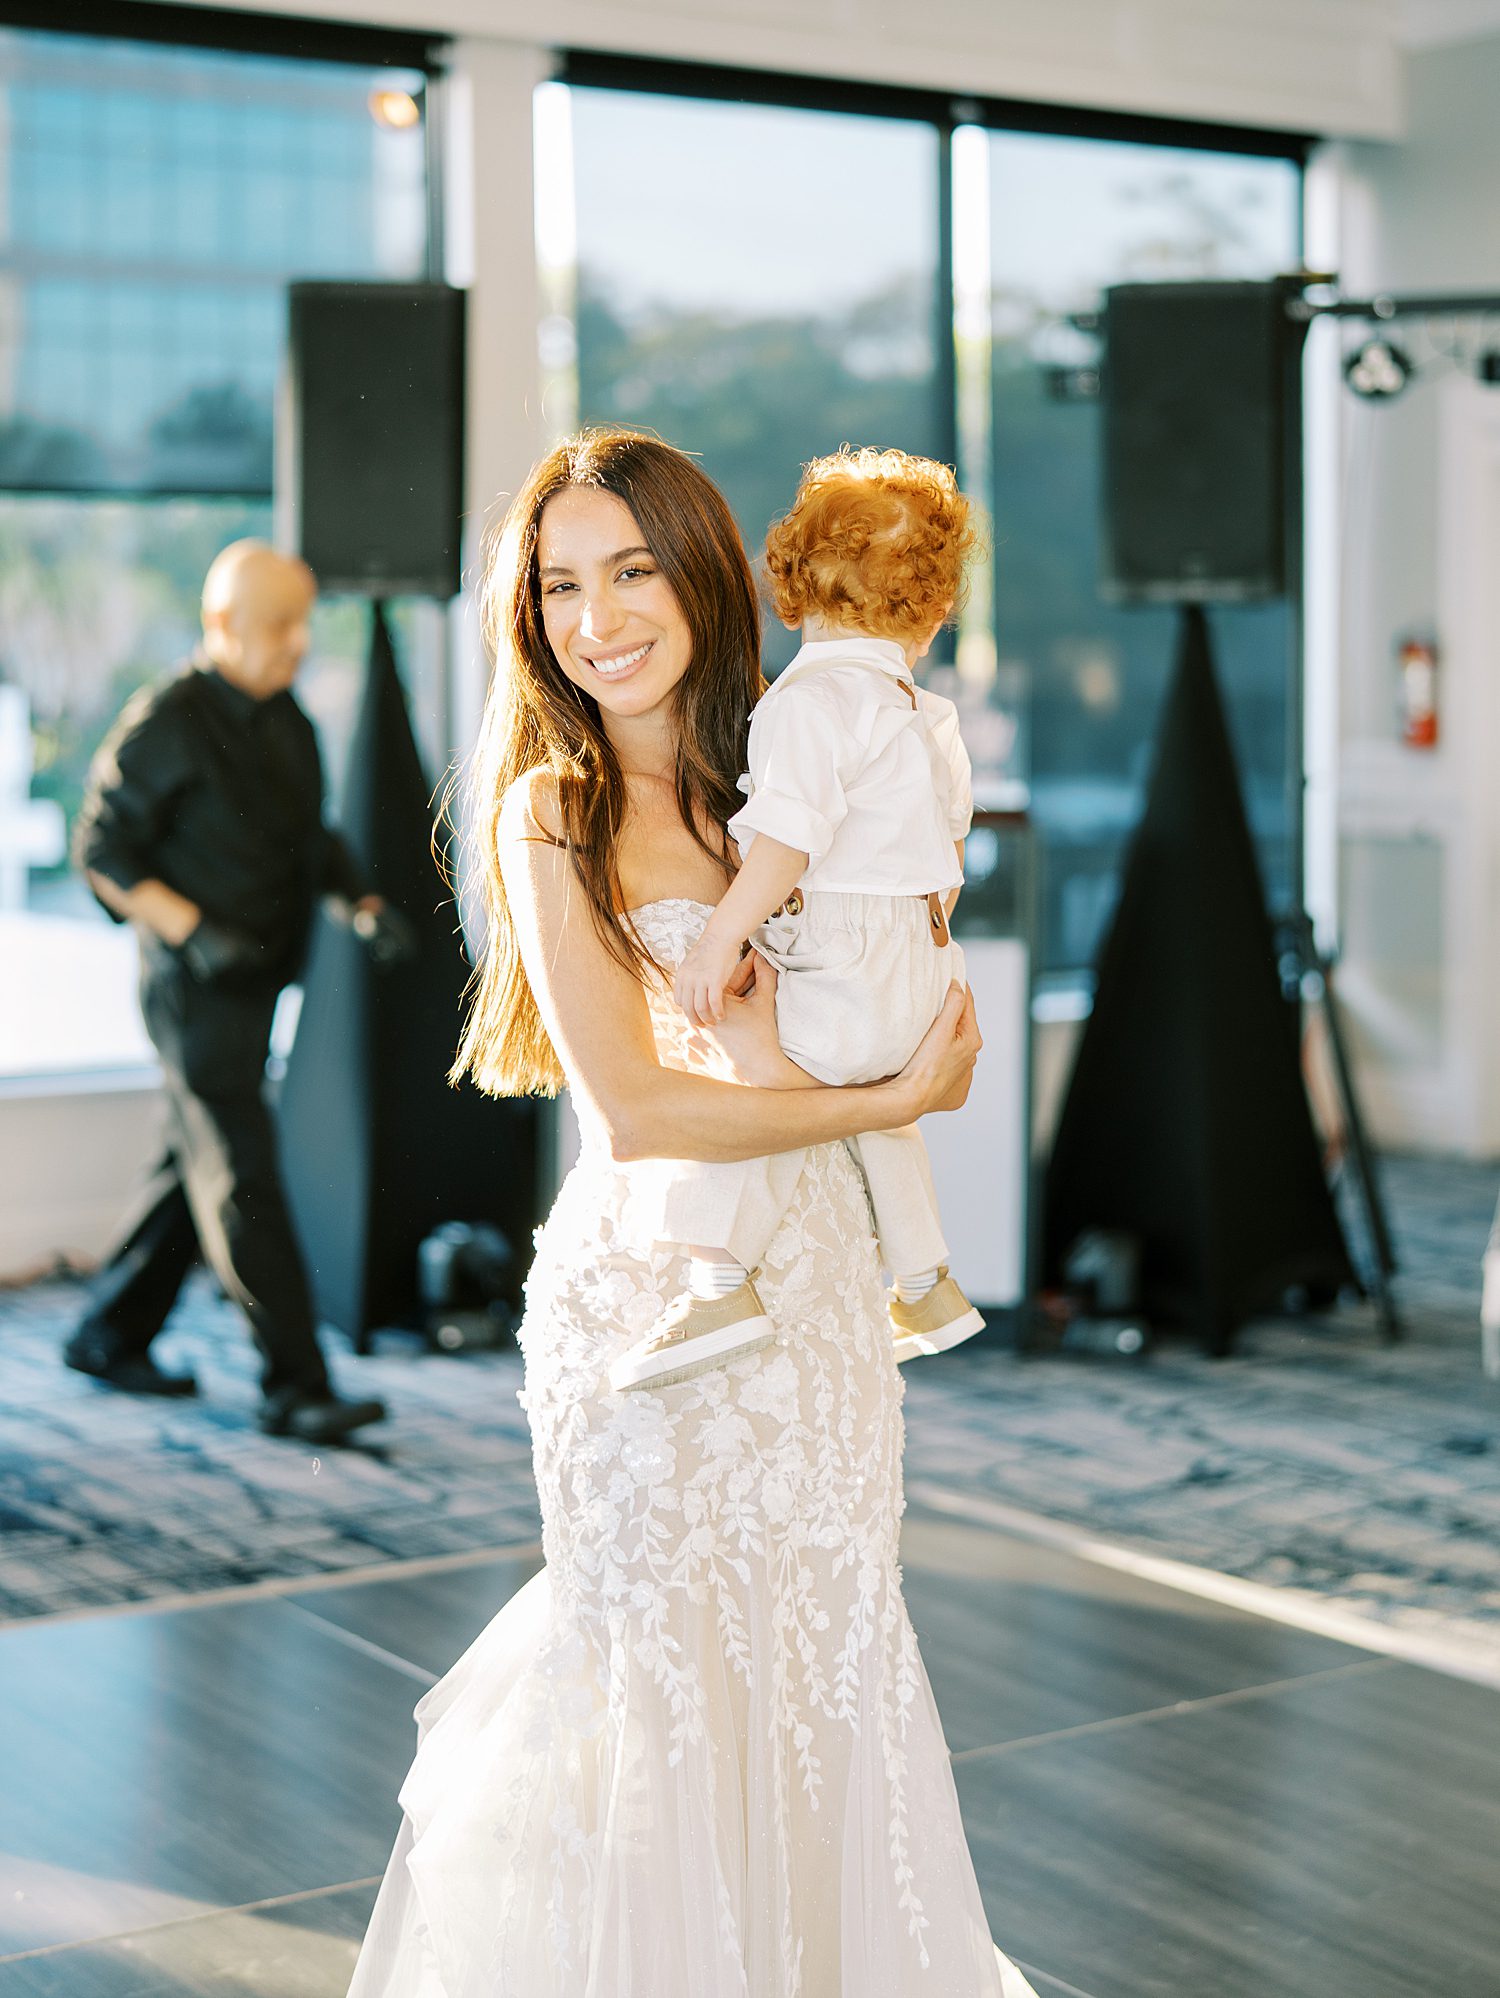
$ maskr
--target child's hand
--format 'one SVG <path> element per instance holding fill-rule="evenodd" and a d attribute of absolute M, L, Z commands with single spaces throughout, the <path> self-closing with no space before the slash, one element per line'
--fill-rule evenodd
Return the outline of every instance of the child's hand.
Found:
<path fill-rule="evenodd" d="M 725 1016 L 725 990 L 734 984 L 741 967 L 740 947 L 737 941 L 717 936 L 707 929 L 681 963 L 674 979 L 673 990 L 676 1001 L 694 1025 L 720 1024 Z"/>
<path fill-rule="evenodd" d="M 775 1002 L 777 975 L 775 968 L 753 950 L 743 958 L 735 980 L 727 990 L 733 994 L 734 983 L 743 981 L 744 990 L 727 1001 L 725 1021 L 717 1027 L 694 1028 L 689 1036 L 689 1046 L 709 1073 L 750 1086 L 776 1089 L 815 1087 L 814 1079 L 799 1068 L 783 1053 L 778 1038 Z"/>

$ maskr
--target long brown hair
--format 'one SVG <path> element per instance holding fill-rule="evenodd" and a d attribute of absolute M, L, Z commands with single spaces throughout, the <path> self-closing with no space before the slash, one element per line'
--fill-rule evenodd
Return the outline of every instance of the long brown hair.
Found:
<path fill-rule="evenodd" d="M 625 781 L 595 701 L 565 675 L 545 635 L 537 560 L 538 523 L 548 500 L 572 485 L 611 493 L 630 509 L 688 624 L 692 643 L 690 664 L 675 691 L 675 792 L 683 821 L 705 852 L 733 867 L 725 823 L 738 807 L 750 711 L 764 689 L 759 662 L 760 615 L 754 580 L 736 524 L 722 495 L 690 457 L 654 437 L 627 429 L 588 428 L 551 450 L 535 465 L 501 522 L 482 586 L 482 622 L 494 669 L 467 785 L 475 874 L 486 919 L 486 945 L 470 985 L 471 1007 L 449 1080 L 467 1075 L 491 1094 L 555 1093 L 565 1080 L 524 970 L 498 859 L 497 830 L 506 790 L 531 770 L 544 769 L 556 780 L 563 844 L 598 933 L 615 960 L 645 978 L 654 964 L 621 908 L 618 849 L 628 801 Z M 718 829 L 717 846 L 704 836 L 704 821 Z"/>

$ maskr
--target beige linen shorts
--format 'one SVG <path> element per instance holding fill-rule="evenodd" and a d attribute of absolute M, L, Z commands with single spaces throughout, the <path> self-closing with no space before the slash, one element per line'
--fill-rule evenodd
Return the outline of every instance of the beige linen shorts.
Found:
<path fill-rule="evenodd" d="M 925 901 L 919 897 L 801 891 L 800 913 L 779 912 L 757 931 L 753 944 L 778 970 L 777 1017 L 780 1044 L 791 1059 L 821 1082 L 838 1085 L 877 1081 L 901 1070 L 934 1020 L 954 979 L 963 981 L 963 955 L 958 944 L 935 944 Z"/>
<path fill-rule="evenodd" d="M 755 946 L 777 967 L 778 1032 L 785 1053 L 818 1080 L 832 1085 L 880 1080 L 904 1067 L 944 1002 L 951 979 L 964 977 L 960 947 L 935 944 L 925 901 L 917 897 L 888 897 L 803 891 L 798 913 L 780 913 L 755 934 Z M 799 1150 L 746 1161 L 715 1163 L 652 1159 L 631 1164 L 624 1231 L 647 1242 L 726 1251 L 747 1268 L 756 1269 L 794 1194 L 807 1154 Z M 898 1130 L 868 1133 L 848 1144 L 866 1179 L 883 1259 L 892 1273 L 914 1273 L 938 1267 L 948 1260 L 924 1143 L 915 1125 Z"/>

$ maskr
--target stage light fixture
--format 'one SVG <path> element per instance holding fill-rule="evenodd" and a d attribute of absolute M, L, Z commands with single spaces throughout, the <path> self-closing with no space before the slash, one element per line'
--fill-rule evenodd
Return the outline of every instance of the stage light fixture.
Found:
<path fill-rule="evenodd" d="M 393 130 L 410 130 L 421 122 L 422 112 L 417 99 L 409 92 L 396 89 L 377 89 L 370 92 L 368 103 L 371 114 L 377 123 Z"/>
<path fill-rule="evenodd" d="M 1391 341 L 1377 335 L 1347 356 L 1343 368 L 1344 378 L 1355 393 L 1372 400 L 1387 400 L 1395 397 L 1406 387 L 1414 372 L 1412 364 L 1405 352 Z"/>

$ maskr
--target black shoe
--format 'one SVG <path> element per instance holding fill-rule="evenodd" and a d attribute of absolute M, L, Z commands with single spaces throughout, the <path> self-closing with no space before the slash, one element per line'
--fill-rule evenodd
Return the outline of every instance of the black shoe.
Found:
<path fill-rule="evenodd" d="M 290 1390 L 273 1395 L 264 1402 L 256 1420 L 266 1434 L 291 1437 L 313 1443 L 334 1443 L 361 1426 L 385 1420 L 385 1403 L 375 1399 L 352 1401 L 340 1398 L 329 1390 L 314 1392 Z"/>
<path fill-rule="evenodd" d="M 183 1397 L 197 1395 L 197 1382 L 191 1374 L 170 1374 L 159 1368 L 149 1354 L 110 1359 L 86 1342 L 74 1341 L 64 1348 L 63 1357 L 67 1366 L 121 1392 L 162 1397 Z"/>

